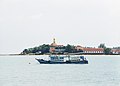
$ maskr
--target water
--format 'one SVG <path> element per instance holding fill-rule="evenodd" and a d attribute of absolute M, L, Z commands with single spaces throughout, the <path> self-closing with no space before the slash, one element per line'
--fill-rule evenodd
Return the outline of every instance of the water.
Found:
<path fill-rule="evenodd" d="M 39 64 L 35 59 L 36 57 L 43 58 L 47 59 L 47 56 L 0 56 L 0 86 L 120 86 L 120 56 L 87 56 L 85 57 L 89 60 L 89 64 Z"/>

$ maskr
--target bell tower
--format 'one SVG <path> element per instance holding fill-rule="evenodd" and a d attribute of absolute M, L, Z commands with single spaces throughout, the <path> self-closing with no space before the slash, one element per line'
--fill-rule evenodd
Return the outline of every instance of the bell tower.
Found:
<path fill-rule="evenodd" d="M 55 39 L 56 38 L 53 38 L 53 42 L 50 47 L 50 52 L 53 53 L 55 52 L 55 49 L 57 45 Z"/>
<path fill-rule="evenodd" d="M 53 43 L 55 43 L 55 38 L 53 38 Z"/>

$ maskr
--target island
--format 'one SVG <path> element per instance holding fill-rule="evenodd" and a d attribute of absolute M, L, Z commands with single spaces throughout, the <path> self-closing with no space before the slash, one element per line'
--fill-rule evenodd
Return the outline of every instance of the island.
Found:
<path fill-rule="evenodd" d="M 45 55 L 55 54 L 59 54 L 64 55 L 68 54 L 73 55 L 82 55 L 80 54 L 85 55 L 120 55 L 120 47 L 116 47 L 110 48 L 106 47 L 104 43 L 101 43 L 97 48 L 93 47 L 85 47 L 78 45 L 74 46 L 76 45 L 72 45 L 68 44 L 66 46 L 64 45 L 60 45 L 56 43 L 55 38 L 54 38 L 52 43 L 50 44 L 43 44 L 36 47 L 25 49 L 19 54 L 22 55 L 42 55 L 47 54 Z"/>

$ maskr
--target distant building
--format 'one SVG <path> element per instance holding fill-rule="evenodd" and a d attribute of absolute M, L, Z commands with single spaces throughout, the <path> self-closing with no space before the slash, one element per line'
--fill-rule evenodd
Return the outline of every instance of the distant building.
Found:
<path fill-rule="evenodd" d="M 114 54 L 120 54 L 120 49 L 111 49 L 111 53 Z"/>
<path fill-rule="evenodd" d="M 88 54 L 104 54 L 104 49 L 102 48 L 83 48 L 83 53 Z"/>
<path fill-rule="evenodd" d="M 65 46 L 61 45 L 57 45 L 55 41 L 55 37 L 53 40 L 53 42 L 50 46 L 50 53 L 63 53 L 65 50 Z"/>
<path fill-rule="evenodd" d="M 75 46 L 75 50 L 78 52 L 83 52 L 83 49 L 84 47 L 77 45 L 79 46 Z"/>
<path fill-rule="evenodd" d="M 76 52 L 80 52 L 84 54 L 104 54 L 104 49 L 102 48 L 95 48 L 87 47 L 77 46 L 74 48 L 78 51 Z"/>
<path fill-rule="evenodd" d="M 104 49 L 102 48 L 94 48 L 88 47 L 84 47 L 77 45 L 79 46 L 75 46 L 75 50 L 74 54 L 104 54 Z M 65 53 L 65 46 L 64 45 L 60 45 L 56 44 L 55 39 L 54 37 L 53 41 L 50 46 L 50 51 L 49 49 L 50 53 L 55 53 L 56 54 L 61 53 Z"/>

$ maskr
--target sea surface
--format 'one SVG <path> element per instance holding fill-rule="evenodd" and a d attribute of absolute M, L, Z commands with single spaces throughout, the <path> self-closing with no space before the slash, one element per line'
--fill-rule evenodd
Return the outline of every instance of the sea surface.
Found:
<path fill-rule="evenodd" d="M 112 56 L 106 55 L 86 55 L 85 57 L 88 59 L 89 63 L 90 64 L 40 64 L 34 59 L 37 58 L 42 58 L 47 59 L 47 57 L 46 55 L 40 56 L 29 56 L 25 55 L 27 56 L 0 56 L 0 86 L 120 86 L 120 55 L 110 55 Z"/>

